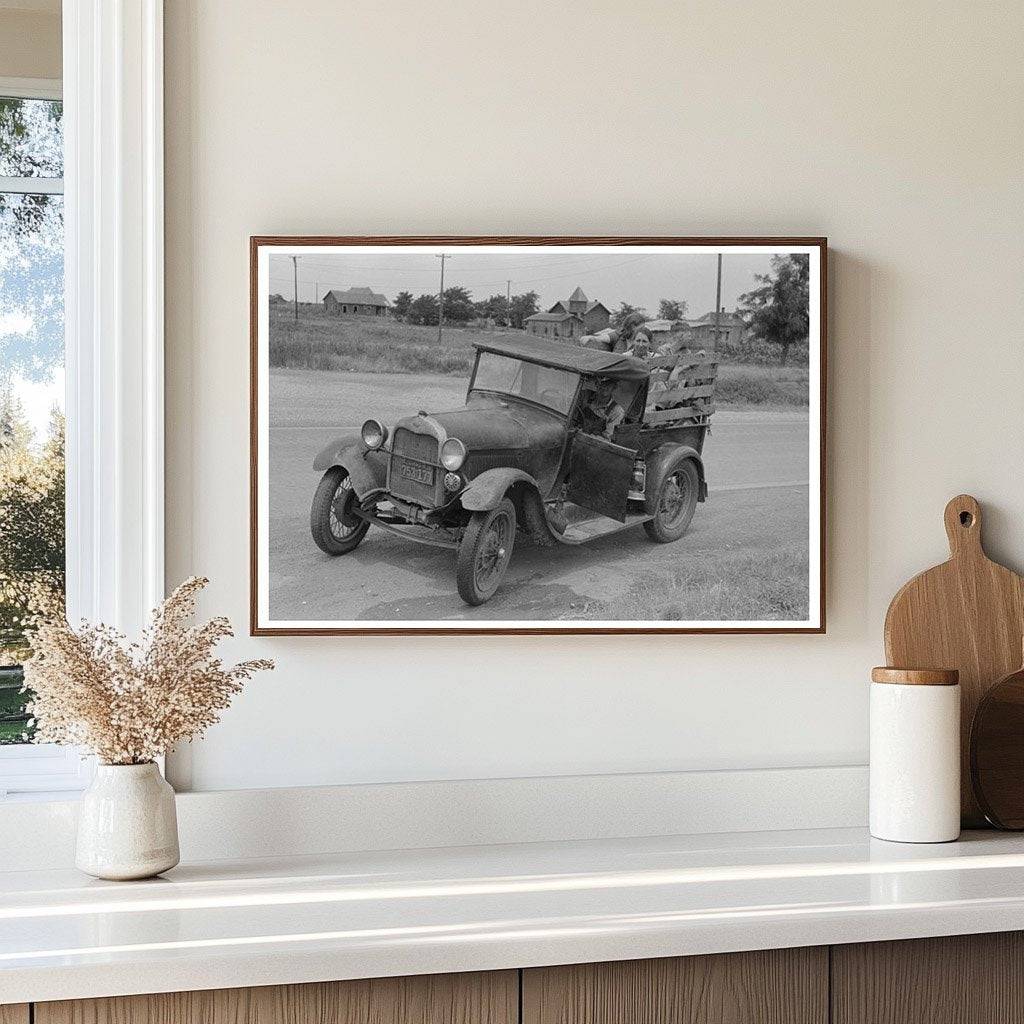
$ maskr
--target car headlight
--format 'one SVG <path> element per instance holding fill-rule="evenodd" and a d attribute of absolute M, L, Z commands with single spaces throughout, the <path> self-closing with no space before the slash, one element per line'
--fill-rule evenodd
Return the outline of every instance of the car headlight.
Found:
<path fill-rule="evenodd" d="M 467 456 L 465 445 L 459 440 L 455 438 L 449 438 L 442 444 L 440 454 L 441 462 L 445 469 L 453 472 L 461 468 Z"/>
<path fill-rule="evenodd" d="M 388 437 L 388 432 L 386 427 L 381 423 L 373 419 L 369 419 L 362 425 L 361 432 L 362 443 L 369 449 L 374 450 L 383 447 Z"/>

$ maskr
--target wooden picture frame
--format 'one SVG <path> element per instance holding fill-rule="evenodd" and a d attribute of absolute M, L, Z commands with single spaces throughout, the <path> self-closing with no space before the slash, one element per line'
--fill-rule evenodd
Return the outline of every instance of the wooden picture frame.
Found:
<path fill-rule="evenodd" d="M 760 634 L 801 633 L 824 634 L 826 627 L 826 508 L 825 495 L 827 379 L 827 240 L 822 237 L 637 237 L 603 236 L 587 237 L 525 236 L 285 236 L 270 235 L 250 237 L 250 635 L 258 636 L 429 635 L 474 634 L 478 635 L 637 634 Z M 271 487 L 270 466 L 270 368 L 269 364 L 271 303 L 283 301 L 289 310 L 294 306 L 297 324 L 300 305 L 312 306 L 304 302 L 303 283 L 299 278 L 300 259 L 315 259 L 318 274 L 325 265 L 324 255 L 352 260 L 353 255 L 370 254 L 375 259 L 383 253 L 393 253 L 400 257 L 440 255 L 443 248 L 445 257 L 458 254 L 485 257 L 533 257 L 552 260 L 557 254 L 575 258 L 578 252 L 597 259 L 603 256 L 632 254 L 659 260 L 669 257 L 697 256 L 706 258 L 714 254 L 749 257 L 748 263 L 759 257 L 808 255 L 808 324 L 806 384 L 807 420 L 807 439 L 806 450 L 808 473 L 806 484 L 781 482 L 749 485 L 752 490 L 769 489 L 773 487 L 807 487 L 807 619 L 709 620 L 674 621 L 670 619 L 618 620 L 587 620 L 448 618 L 459 613 L 446 603 L 444 618 L 425 620 L 419 618 L 364 621 L 360 619 L 316 619 L 275 617 L 270 608 L 271 569 L 269 504 Z M 285 256 L 294 270 L 294 287 L 289 288 L 286 280 L 278 283 L 291 298 L 286 299 L 270 290 L 270 262 Z M 540 326 L 531 321 L 521 330 L 497 328 L 497 332 L 506 336 L 494 345 L 499 348 L 527 339 L 522 345 L 537 347 L 539 342 L 528 335 Z M 292 587 L 303 585 L 310 578 L 308 566 L 322 567 L 323 563 L 311 561 L 304 550 L 298 557 L 302 566 L 291 565 L 289 579 Z M 332 287 L 334 307 L 340 309 L 340 299 L 359 300 L 374 295 L 372 288 L 339 290 Z M 579 356 L 577 344 L 559 347 L 558 359 L 590 360 L 590 356 Z M 353 411 L 348 419 L 371 419 L 376 415 L 372 407 Z M 719 328 L 720 318 L 730 314 L 720 312 L 716 297 L 714 325 L 716 340 L 724 337 Z M 361 316 L 381 315 L 382 311 L 371 305 L 357 307 Z M 636 347 L 634 339 L 634 347 L 629 350 L 630 359 L 642 358 L 651 348 Z M 297 536 L 297 510 L 290 508 L 290 536 Z M 439 591 L 445 587 L 454 592 L 450 577 L 437 581 Z M 410 417 L 417 407 L 415 395 L 410 394 L 407 401 Z M 571 415 L 576 415 L 583 392 L 578 390 Z M 361 263 L 339 265 L 364 267 L 374 261 L 364 255 Z M 707 394 L 709 390 L 690 387 L 683 394 Z M 574 283 L 574 277 L 584 274 L 565 274 L 566 290 Z M 338 508 L 340 489 L 329 504 L 332 511 Z M 489 358 L 485 339 L 483 355 L 478 345 L 476 358 Z M 716 494 L 714 480 L 709 478 L 710 502 Z M 369 280 L 376 268 L 367 267 L 361 274 Z M 598 273 L 613 265 L 599 263 L 594 264 Z M 320 288 L 314 284 L 313 299 L 318 305 Z M 554 536 L 558 526 L 553 519 L 547 522 Z M 372 578 L 375 574 L 369 568 L 362 570 L 364 577 Z M 722 259 L 720 255 L 718 286 L 720 295 Z M 301 425 L 294 428 L 297 432 L 314 430 Z M 492 526 L 493 535 L 501 537 L 499 526 Z M 323 272 L 325 286 L 334 282 Z M 565 347 L 575 348 L 574 354 L 565 355 Z M 305 525 L 307 539 L 310 528 L 308 514 Z M 311 555 L 321 556 L 309 542 Z M 544 367 L 554 373 L 562 372 L 543 363 Z M 644 341 L 640 327 L 634 337 Z M 661 550 L 671 550 L 673 544 L 665 544 Z M 301 331 L 288 336 L 299 340 Z M 313 451 L 311 446 L 306 453 L 312 461 Z M 383 517 L 377 525 L 385 525 L 383 513 L 375 512 Z M 304 399 L 297 404 L 304 408 L 308 405 Z M 380 453 L 390 462 L 392 454 Z M 515 537 L 515 523 L 520 520 L 513 519 L 512 531 Z M 370 525 L 371 534 L 376 534 L 376 526 Z M 569 324 L 576 332 L 584 328 Z M 499 555 L 504 557 L 504 549 L 498 546 Z M 634 488 L 638 480 L 635 476 L 630 486 Z M 733 490 L 743 490 L 745 485 L 737 485 Z M 315 482 L 311 473 L 310 493 Z M 379 302 L 380 295 L 367 301 Z M 603 303 L 587 300 L 591 306 Z M 314 343 L 309 342 L 309 350 L 313 353 Z M 438 465 L 435 470 L 439 475 L 443 467 Z M 708 571 L 713 578 L 714 569 L 712 565 Z M 288 495 L 294 495 L 294 489 L 287 489 Z M 640 512 L 648 508 L 641 502 Z M 631 497 L 632 509 L 638 506 Z M 274 315 L 281 320 L 279 308 Z M 582 320 L 579 309 L 574 314 Z M 698 516 L 705 508 L 698 506 Z M 555 307 L 566 305 L 559 300 Z M 293 604 L 300 599 L 292 595 Z M 655 261 L 651 266 L 663 265 Z M 475 571 L 469 575 L 475 580 Z"/>

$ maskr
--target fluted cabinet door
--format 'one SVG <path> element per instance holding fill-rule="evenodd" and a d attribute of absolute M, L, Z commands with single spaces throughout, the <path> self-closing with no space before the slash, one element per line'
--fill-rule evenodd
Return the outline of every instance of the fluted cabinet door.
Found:
<path fill-rule="evenodd" d="M 30 1019 L 29 1012 L 29 1008 L 27 1004 L 0 1004 L 0 1024 L 28 1024 Z"/>
<path fill-rule="evenodd" d="M 740 1024 L 825 1024 L 828 1020 L 828 955 L 826 947 L 815 947 L 532 969 L 523 972 L 523 1024 Z"/>
<path fill-rule="evenodd" d="M 833 946 L 832 953 L 832 994 L 833 1024 L 1024 1024 L 1024 933 L 993 933 L 987 934 Z"/>
<path fill-rule="evenodd" d="M 518 992 L 517 971 L 459 974 L 149 995 L 36 1004 L 34 1024 L 516 1024 L 518 1017 Z"/>

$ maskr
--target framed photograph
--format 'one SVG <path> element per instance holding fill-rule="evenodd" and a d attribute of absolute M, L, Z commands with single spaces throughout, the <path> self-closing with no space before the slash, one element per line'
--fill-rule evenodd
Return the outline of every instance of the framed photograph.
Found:
<path fill-rule="evenodd" d="M 256 237 L 251 238 L 251 630 L 254 635 L 316 634 L 825 632 L 824 498 L 826 317 L 826 242 L 824 238 Z"/>

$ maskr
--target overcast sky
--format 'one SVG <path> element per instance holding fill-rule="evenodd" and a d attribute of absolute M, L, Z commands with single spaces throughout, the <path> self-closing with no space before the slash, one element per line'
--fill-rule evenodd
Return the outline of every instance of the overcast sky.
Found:
<path fill-rule="evenodd" d="M 506 291 L 506 280 L 511 278 L 513 295 L 534 289 L 539 295 L 542 310 L 569 295 L 578 284 L 590 299 L 600 300 L 611 310 L 624 301 L 656 313 L 660 298 L 686 299 L 690 315 L 698 316 L 714 309 L 716 280 L 716 254 L 712 251 L 696 254 L 576 253 L 560 251 L 549 256 L 512 252 L 507 255 L 454 254 L 445 261 L 445 286 L 464 285 L 476 301 Z M 382 254 L 314 254 L 298 256 L 299 300 L 306 301 L 320 301 L 328 289 L 367 286 L 393 300 L 399 291 L 408 290 L 415 296 L 438 291 L 440 261 L 435 255 L 395 251 Z M 738 296 L 755 286 L 754 274 L 768 272 L 770 255 L 724 254 L 723 259 L 722 305 L 731 310 L 736 306 Z M 273 253 L 270 257 L 270 292 L 294 298 L 292 257 Z"/>

